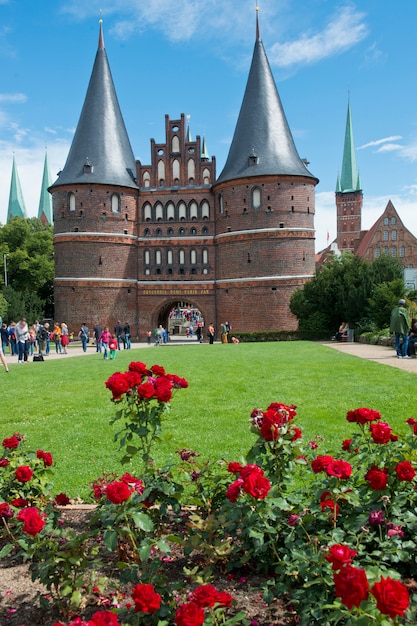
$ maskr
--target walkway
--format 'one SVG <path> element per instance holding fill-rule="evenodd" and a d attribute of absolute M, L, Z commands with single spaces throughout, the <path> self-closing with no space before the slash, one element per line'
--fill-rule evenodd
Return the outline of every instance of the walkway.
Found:
<path fill-rule="evenodd" d="M 401 359 L 397 358 L 395 350 L 393 347 L 389 347 L 352 342 L 353 343 L 327 342 L 322 342 L 322 344 L 341 352 L 369 360 L 401 369 L 408 372 L 417 373 L 417 359 Z"/>

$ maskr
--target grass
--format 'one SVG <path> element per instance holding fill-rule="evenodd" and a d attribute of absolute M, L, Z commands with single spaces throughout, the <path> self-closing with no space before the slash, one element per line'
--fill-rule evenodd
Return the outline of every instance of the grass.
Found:
<path fill-rule="evenodd" d="M 350 436 L 355 427 L 345 421 L 346 411 L 364 405 L 381 411 L 382 417 L 396 429 L 406 430 L 405 419 L 415 415 L 415 374 L 343 354 L 327 346 L 308 342 L 280 342 L 214 346 L 196 344 L 180 346 L 141 348 L 118 352 L 116 361 L 105 361 L 95 353 L 25 365 L 11 364 L 10 375 L 2 375 L 2 396 L 0 420 L 0 441 L 18 431 L 27 436 L 27 446 L 32 449 L 40 448 L 53 454 L 55 474 L 54 478 L 55 492 L 65 491 L 70 497 L 86 498 L 91 493 L 87 485 L 105 471 L 121 472 L 120 462 L 121 454 L 113 440 L 115 429 L 108 424 L 114 408 L 104 382 L 114 371 L 125 371 L 131 361 L 136 360 L 163 365 L 167 371 L 185 377 L 189 382 L 189 388 L 176 393 L 164 431 L 165 436 L 155 456 L 160 463 L 175 456 L 175 450 L 182 447 L 193 449 L 205 458 L 239 460 L 254 442 L 254 435 L 249 432 L 249 415 L 254 407 L 265 408 L 274 400 L 297 406 L 297 425 L 302 428 L 307 441 L 317 435 L 324 436 L 321 452 L 339 452 L 341 440 Z M 136 471 L 134 465 L 122 471 Z"/>

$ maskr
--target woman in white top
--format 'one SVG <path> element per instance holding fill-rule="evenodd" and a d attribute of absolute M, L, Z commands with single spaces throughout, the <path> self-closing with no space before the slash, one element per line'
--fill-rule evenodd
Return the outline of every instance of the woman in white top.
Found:
<path fill-rule="evenodd" d="M 27 362 L 28 357 L 28 353 L 27 344 L 29 337 L 29 331 L 27 323 L 26 318 L 22 318 L 16 326 L 14 330 L 18 349 L 18 363 Z"/>

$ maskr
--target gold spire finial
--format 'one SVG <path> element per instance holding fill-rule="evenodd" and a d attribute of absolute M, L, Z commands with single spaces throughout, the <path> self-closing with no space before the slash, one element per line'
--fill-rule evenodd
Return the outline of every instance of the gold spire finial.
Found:
<path fill-rule="evenodd" d="M 100 16 L 99 23 L 101 24 L 103 23 L 102 14 L 102 10 L 100 7 L 99 13 L 100 11 Z"/>

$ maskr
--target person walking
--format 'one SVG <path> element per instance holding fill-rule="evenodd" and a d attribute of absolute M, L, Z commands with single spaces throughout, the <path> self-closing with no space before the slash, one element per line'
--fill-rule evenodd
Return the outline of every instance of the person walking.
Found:
<path fill-rule="evenodd" d="M 102 346 L 100 341 L 100 337 L 103 331 L 103 327 L 97 322 L 94 327 L 93 330 L 94 335 L 96 344 L 96 352 L 100 352 L 100 354 L 102 350 Z"/>
<path fill-rule="evenodd" d="M 109 344 L 112 338 L 112 336 L 110 332 L 109 333 L 109 328 L 110 327 L 106 326 L 100 337 L 100 342 L 103 348 L 104 352 L 104 357 L 103 357 L 106 361 L 108 358 L 108 354 Z"/>
<path fill-rule="evenodd" d="M 118 321 L 114 329 L 115 335 L 117 340 L 118 350 L 121 350 L 121 343 L 125 344 L 125 342 L 123 334 L 123 327 L 121 323 L 121 321 Z"/>
<path fill-rule="evenodd" d="M 9 336 L 7 324 L 3 323 L 1 325 L 1 346 L 3 354 L 7 353 L 6 352 L 6 349 L 9 344 Z"/>
<path fill-rule="evenodd" d="M 22 318 L 19 322 L 15 327 L 15 332 L 16 340 L 18 351 L 18 363 L 27 362 L 28 358 L 28 351 L 29 329 L 27 323 L 26 318 Z"/>
<path fill-rule="evenodd" d="M 209 344 L 214 344 L 215 330 L 213 323 L 209 323 L 207 334 L 209 339 Z"/>
<path fill-rule="evenodd" d="M 131 347 L 131 336 L 130 325 L 126 322 L 123 328 L 123 332 L 125 339 L 125 343 L 124 345 L 125 349 L 130 349 Z"/>
<path fill-rule="evenodd" d="M 61 354 L 62 352 L 61 339 L 61 329 L 59 324 L 55 322 L 52 337 L 55 344 L 56 352 L 56 354 Z"/>
<path fill-rule="evenodd" d="M 84 323 L 83 323 L 78 334 L 82 344 L 83 352 L 87 352 L 87 345 L 89 341 L 90 336 L 90 332 L 88 326 Z"/>
<path fill-rule="evenodd" d="M 61 345 L 63 349 L 63 354 L 68 354 L 67 349 L 67 347 L 69 343 L 69 336 L 68 327 L 66 323 L 62 323 L 61 326 Z"/>
<path fill-rule="evenodd" d="M 410 327 L 407 310 L 405 307 L 406 303 L 402 297 L 398 302 L 398 306 L 394 307 L 391 312 L 390 321 L 390 331 L 395 334 L 395 345 L 396 353 L 398 358 L 410 358 L 407 353 L 408 343 L 408 335 Z"/>

